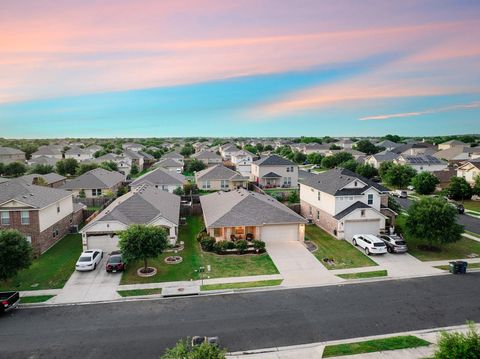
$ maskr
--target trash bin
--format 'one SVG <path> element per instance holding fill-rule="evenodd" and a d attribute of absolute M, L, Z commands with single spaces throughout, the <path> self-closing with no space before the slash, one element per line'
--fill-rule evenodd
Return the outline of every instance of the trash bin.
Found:
<path fill-rule="evenodd" d="M 462 261 L 453 261 L 449 263 L 449 267 L 450 273 L 455 274 L 465 274 L 468 264 L 468 262 Z"/>
<path fill-rule="evenodd" d="M 462 261 L 458 261 L 460 268 L 459 267 L 460 272 L 458 273 L 464 274 L 466 273 L 468 265 L 468 262 Z"/>

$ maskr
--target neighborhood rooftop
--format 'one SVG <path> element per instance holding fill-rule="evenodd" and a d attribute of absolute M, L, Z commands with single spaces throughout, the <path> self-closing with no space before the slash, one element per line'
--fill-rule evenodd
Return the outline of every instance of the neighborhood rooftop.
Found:
<path fill-rule="evenodd" d="M 110 188 L 124 180 L 124 176 L 120 173 L 113 171 L 109 171 L 102 168 L 97 168 L 87 172 L 76 178 L 68 181 L 66 183 L 62 188 L 67 189 L 87 189 L 106 188 Z"/>
<path fill-rule="evenodd" d="M 261 166 L 269 166 L 288 165 L 296 165 L 296 164 L 289 160 L 285 159 L 285 158 L 278 155 L 270 155 L 270 156 L 262 158 L 254 162 L 256 165 Z"/>
<path fill-rule="evenodd" d="M 11 180 L 0 184 L 0 204 L 13 200 L 20 202 L 37 209 L 48 206 L 66 197 L 71 196 L 71 193 L 61 189 L 56 189 L 48 187 L 34 185 L 28 184 L 21 180 Z"/>

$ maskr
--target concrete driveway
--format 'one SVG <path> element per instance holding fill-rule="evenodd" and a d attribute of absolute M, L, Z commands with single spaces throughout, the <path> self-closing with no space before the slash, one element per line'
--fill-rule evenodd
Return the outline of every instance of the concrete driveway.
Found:
<path fill-rule="evenodd" d="M 301 242 L 294 240 L 290 241 L 274 240 L 270 240 L 265 242 L 267 251 L 280 273 L 284 280 L 282 284 L 286 286 L 308 285 L 331 284 L 342 282 L 343 280 L 330 273 L 308 250 Z"/>
<path fill-rule="evenodd" d="M 121 279 L 121 273 L 107 273 L 105 269 L 106 255 L 104 257 L 95 271 L 83 272 L 75 271 L 70 278 L 60 293 L 56 297 L 52 298 L 52 303 L 66 303 L 87 302 L 91 302 L 116 299 L 121 298 L 116 291 Z"/>

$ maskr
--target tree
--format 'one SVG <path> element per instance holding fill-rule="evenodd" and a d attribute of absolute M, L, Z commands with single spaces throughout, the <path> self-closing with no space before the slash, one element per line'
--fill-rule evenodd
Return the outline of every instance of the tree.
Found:
<path fill-rule="evenodd" d="M 22 269 L 28 268 L 32 261 L 32 248 L 23 234 L 16 230 L 8 229 L 10 230 L 0 230 L 0 280 L 2 281 L 13 277 Z"/>
<path fill-rule="evenodd" d="M 315 152 L 307 155 L 307 162 L 314 165 L 321 165 L 322 160 L 324 157 L 319 153 L 315 153 Z"/>
<path fill-rule="evenodd" d="M 200 345 L 192 345 L 189 338 L 178 341 L 175 347 L 166 350 L 165 354 L 160 358 L 163 359 L 222 359 L 226 358 L 226 350 L 220 348 L 216 345 L 205 342 Z"/>
<path fill-rule="evenodd" d="M 76 173 L 77 176 L 79 176 L 94 169 L 98 168 L 98 165 L 94 163 L 81 163 L 78 167 Z"/>
<path fill-rule="evenodd" d="M 272 145 L 269 144 L 264 147 L 264 151 L 273 151 L 274 149 Z"/>
<path fill-rule="evenodd" d="M 18 177 L 21 176 L 26 173 L 27 169 L 25 165 L 23 163 L 19 162 L 13 162 L 11 163 L 10 163 L 5 166 L 3 171 L 6 176 L 14 177 Z"/>
<path fill-rule="evenodd" d="M 79 192 L 79 198 L 84 199 L 86 198 L 86 194 L 84 189 L 81 189 Z"/>
<path fill-rule="evenodd" d="M 258 153 L 262 152 L 264 149 L 264 147 L 262 143 L 259 142 L 255 144 L 255 148 L 256 148 Z"/>
<path fill-rule="evenodd" d="M 178 188 L 174 189 L 173 193 L 179 196 L 181 196 L 185 193 L 184 192 L 182 187 L 176 187 Z"/>
<path fill-rule="evenodd" d="M 97 158 L 102 156 L 108 153 L 107 152 L 107 151 L 103 149 L 101 150 L 96 151 L 93 155 L 94 158 Z"/>
<path fill-rule="evenodd" d="M 38 150 L 38 146 L 32 143 L 26 143 L 20 146 L 20 150 L 24 152 L 25 153 L 25 157 L 27 160 L 31 159 L 31 155 Z"/>
<path fill-rule="evenodd" d="M 33 185 L 44 186 L 48 186 L 48 183 L 44 178 L 40 177 L 34 177 L 32 183 Z"/>
<path fill-rule="evenodd" d="M 245 150 L 251 152 L 253 154 L 257 154 L 258 151 L 256 147 L 251 145 L 252 144 L 247 144 L 243 147 L 244 149 Z"/>
<path fill-rule="evenodd" d="M 122 185 L 118 188 L 117 193 L 117 197 L 119 197 L 127 193 L 127 188 L 124 186 Z"/>
<path fill-rule="evenodd" d="M 116 162 L 110 161 L 104 161 L 106 162 L 102 162 L 99 167 L 100 167 L 106 170 L 111 171 L 118 171 L 118 165 Z"/>
<path fill-rule="evenodd" d="M 321 165 L 323 168 L 327 168 L 329 169 L 334 168 L 337 164 L 335 158 L 332 156 L 327 156 L 322 159 Z"/>
<path fill-rule="evenodd" d="M 389 186 L 397 188 L 405 188 L 410 184 L 413 177 L 415 176 L 416 172 L 411 166 L 405 165 L 396 164 L 392 164 L 388 169 L 382 178 L 383 181 Z"/>
<path fill-rule="evenodd" d="M 402 208 L 401 207 L 396 200 L 396 199 L 389 195 L 388 198 L 388 208 L 392 210 L 398 214 L 400 213 Z"/>
<path fill-rule="evenodd" d="M 134 176 L 138 175 L 139 171 L 138 166 L 136 164 L 132 164 L 130 172 L 130 176 Z"/>
<path fill-rule="evenodd" d="M 54 172 L 54 168 L 52 165 L 44 164 L 37 164 L 30 168 L 29 173 L 34 174 L 48 174 Z"/>
<path fill-rule="evenodd" d="M 354 146 L 355 149 L 359 151 L 363 152 L 368 155 L 372 155 L 381 151 L 382 149 L 376 146 L 368 140 L 359 140 Z"/>
<path fill-rule="evenodd" d="M 304 153 L 298 151 L 296 152 L 295 153 L 293 159 L 294 162 L 298 164 L 301 164 L 305 162 L 307 157 Z"/>
<path fill-rule="evenodd" d="M 0 162 L 0 175 L 3 175 L 5 170 L 5 166 L 4 163 Z"/>
<path fill-rule="evenodd" d="M 469 328 L 466 333 L 458 332 L 441 332 L 439 338 L 437 345 L 437 349 L 434 355 L 433 359 L 448 359 L 452 358 L 463 359 L 480 359 L 480 335 L 477 331 L 474 323 L 469 321 Z"/>
<path fill-rule="evenodd" d="M 196 152 L 192 144 L 185 144 L 185 146 L 181 149 L 180 154 L 186 157 L 188 157 Z"/>
<path fill-rule="evenodd" d="M 335 144 L 331 144 L 329 148 L 329 150 L 340 150 L 343 148 Z"/>
<path fill-rule="evenodd" d="M 475 179 L 475 181 L 473 189 L 473 194 L 479 196 L 480 196 L 480 176 L 477 176 Z"/>
<path fill-rule="evenodd" d="M 472 188 L 466 180 L 462 177 L 452 177 L 448 186 L 446 190 L 449 197 L 455 200 L 460 200 L 471 199 L 473 192 Z"/>
<path fill-rule="evenodd" d="M 78 162 L 77 160 L 72 158 L 68 158 L 68 159 L 61 160 L 56 163 L 56 165 L 57 173 L 64 176 L 71 175 L 75 175 L 76 171 L 78 167 Z"/>
<path fill-rule="evenodd" d="M 120 239 L 119 243 L 122 254 L 127 263 L 133 261 L 142 260 L 144 264 L 142 271 L 144 273 L 148 273 L 148 265 L 147 260 L 150 258 L 157 258 L 167 248 L 168 244 L 167 233 L 165 228 L 148 225 L 135 224 L 130 226 L 119 234 Z"/>
<path fill-rule="evenodd" d="M 356 171 L 358 164 L 354 159 L 352 159 L 341 163 L 339 166 L 343 168 L 347 169 L 353 172 L 357 172 Z"/>
<path fill-rule="evenodd" d="M 401 140 L 400 136 L 396 135 L 393 135 L 389 134 L 387 135 L 382 139 L 387 140 L 397 143 L 400 143 L 401 141 Z"/>
<path fill-rule="evenodd" d="M 383 181 L 383 179 L 387 172 L 394 164 L 393 162 L 389 161 L 385 161 L 380 164 L 378 172 Z"/>
<path fill-rule="evenodd" d="M 415 190 L 418 194 L 426 195 L 430 194 L 434 192 L 436 187 L 439 183 L 439 179 L 436 176 L 429 172 L 422 172 L 415 175 L 412 180 L 412 185 L 414 186 Z"/>
<path fill-rule="evenodd" d="M 353 155 L 347 152 L 339 152 L 331 156 L 328 156 L 323 158 L 321 163 L 322 167 L 327 168 L 333 168 L 338 166 L 343 163 L 354 159 Z"/>
<path fill-rule="evenodd" d="M 457 224 L 457 209 L 442 198 L 424 198 L 419 201 L 414 203 L 408 210 L 408 216 L 406 220 L 404 231 L 408 236 L 427 243 L 430 249 L 437 245 L 456 242 L 461 239 L 463 231 L 463 226 Z"/>
<path fill-rule="evenodd" d="M 378 170 L 373 166 L 367 163 L 363 164 L 359 164 L 356 169 L 356 173 L 367 178 L 372 178 L 376 176 L 378 176 Z"/>
<path fill-rule="evenodd" d="M 192 173 L 200 171 L 206 168 L 206 167 L 205 163 L 199 160 L 195 159 L 188 161 L 185 166 L 185 172 L 189 173 L 193 174 Z"/>
<path fill-rule="evenodd" d="M 288 202 L 292 204 L 301 202 L 299 196 L 298 191 L 294 190 L 296 191 L 292 191 L 288 197 Z"/>

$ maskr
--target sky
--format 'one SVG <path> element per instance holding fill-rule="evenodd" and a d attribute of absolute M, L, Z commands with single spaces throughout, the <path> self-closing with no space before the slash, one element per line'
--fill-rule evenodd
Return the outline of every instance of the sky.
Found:
<path fill-rule="evenodd" d="M 475 133 L 480 131 L 480 0 L 384 1 L 259 0 L 221 1 L 199 0 L 103 0 L 21 0 L 0 0 L 0 137 L 15 138 L 91 137 L 248 136 L 380 136 L 389 133 L 410 136 Z"/>

